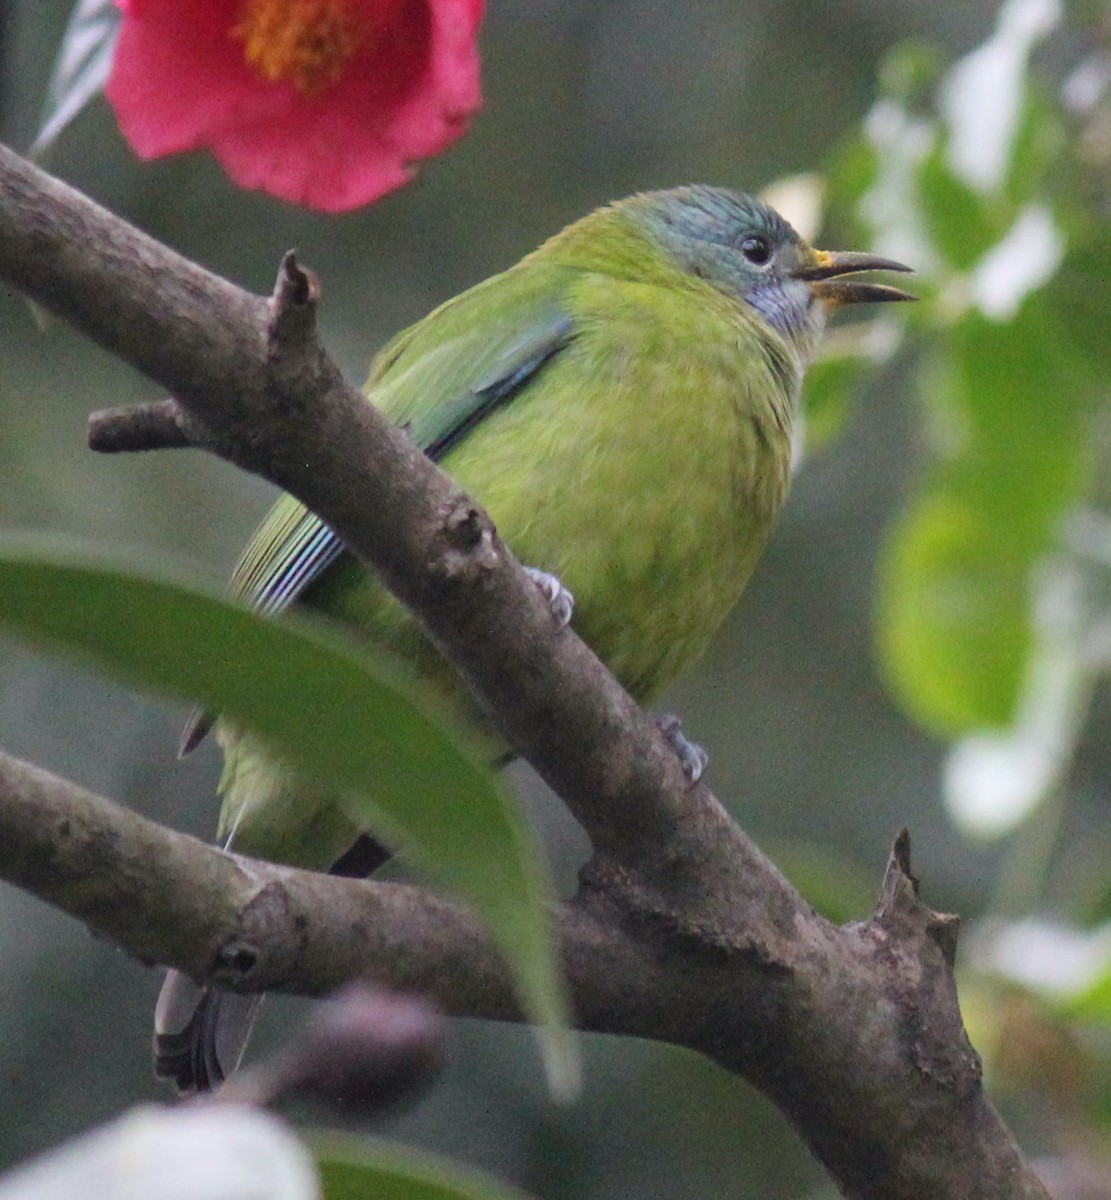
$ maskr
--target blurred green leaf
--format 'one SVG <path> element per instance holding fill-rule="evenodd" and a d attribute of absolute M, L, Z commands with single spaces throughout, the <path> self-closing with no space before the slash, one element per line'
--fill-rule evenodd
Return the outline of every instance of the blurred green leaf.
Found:
<path fill-rule="evenodd" d="M 372 659 L 301 617 L 275 622 L 190 586 L 124 566 L 86 548 L 11 538 L 0 540 L 0 623 L 37 645 L 60 650 L 117 679 L 180 699 L 200 699 L 269 737 L 294 766 L 338 793 L 350 792 L 358 814 L 441 884 L 466 898 L 484 918 L 515 973 L 528 1012 L 540 1022 L 552 1084 L 564 1093 L 575 1087 L 576 1060 L 566 1028 L 566 1001 L 555 955 L 547 907 L 551 896 L 537 848 L 517 805 L 494 774 L 415 698 L 388 663 Z"/>
<path fill-rule="evenodd" d="M 1059 272 L 1048 289 L 1047 301 L 1053 321 L 1053 335 L 1058 341 L 1058 352 L 1077 374 L 1076 386 L 1094 388 L 1096 402 L 1111 408 L 1111 389 L 1108 376 L 1108 332 L 1111 326 L 1111 225 L 1105 219 L 1076 221 L 1069 232 L 1069 247 Z"/>
<path fill-rule="evenodd" d="M 953 329 L 942 352 L 949 359 L 944 379 L 949 394 L 932 397 L 960 427 L 943 468 L 946 478 L 991 514 L 997 536 L 1016 545 L 1031 561 L 1042 553 L 1060 515 L 1079 494 L 1087 477 L 1090 406 L 1052 324 L 1046 318 L 1051 298 L 1041 292 L 1027 299 L 1011 322 L 994 321 L 973 310 Z M 941 377 L 934 375 L 932 386 L 944 383 Z"/>
<path fill-rule="evenodd" d="M 799 839 L 783 840 L 770 839 L 763 842 L 764 849 L 810 904 L 823 916 L 837 924 L 865 918 L 874 908 L 880 891 L 880 875 L 878 871 L 866 869 L 861 863 L 833 846 Z"/>
<path fill-rule="evenodd" d="M 1012 322 L 996 322 L 973 310 L 957 324 L 935 354 L 931 371 L 922 379 L 926 413 L 938 459 L 914 502 L 889 533 L 883 556 L 878 601 L 878 637 L 883 665 L 893 688 L 908 711 L 928 728 L 945 736 L 1009 724 L 1014 714 L 1034 642 L 1033 599 L 1035 572 L 1056 545 L 1062 518 L 1082 496 L 1090 474 L 1090 407 L 1047 317 L 1047 297 L 1042 292 L 1025 300 Z"/>
<path fill-rule="evenodd" d="M 322 1180 L 324 1200 L 437 1200 L 528 1200 L 525 1194 L 486 1176 L 461 1168 L 442 1157 L 401 1147 L 376 1139 L 329 1134 L 310 1136 L 309 1140 Z"/>
<path fill-rule="evenodd" d="M 880 65 L 878 79 L 880 91 L 885 98 L 897 101 L 908 106 L 924 99 L 937 82 L 945 65 L 943 54 L 937 46 L 923 41 L 906 41 L 897 44 L 887 53 Z"/>
<path fill-rule="evenodd" d="M 940 489 L 922 494 L 889 532 L 882 556 L 878 596 L 878 637 L 882 664 L 892 689 L 910 714 L 925 727 L 947 737 L 975 728 L 1005 725 L 1013 715 L 1031 644 L 1026 562 L 1001 551 L 989 520 L 970 503 Z"/>
<path fill-rule="evenodd" d="M 988 203 L 982 196 L 956 175 L 948 164 L 943 146 L 936 144 L 930 154 L 925 157 L 918 171 L 918 192 L 923 220 L 932 241 L 949 266 L 962 271 L 970 269 L 1006 231 L 1006 225 L 994 219 Z"/>
<path fill-rule="evenodd" d="M 852 404 L 871 366 L 863 357 L 820 358 L 808 368 L 805 387 L 805 444 L 808 452 L 817 452 L 825 448 L 842 432 L 851 414 Z"/>
<path fill-rule="evenodd" d="M 1069 999 L 1062 1007 L 1066 1015 L 1073 1019 L 1098 1023 L 1111 1027 L 1111 969 L 1108 969 L 1099 979 L 1079 995 Z"/>
<path fill-rule="evenodd" d="M 1065 145 L 1065 133 L 1058 103 L 1048 95 L 1031 76 L 1026 75 L 1021 114 L 1010 161 L 1003 185 L 1004 194 L 1016 212 L 1032 201 L 1044 200 L 1057 182 L 1052 174 L 1059 165 Z"/>
<path fill-rule="evenodd" d="M 825 206 L 829 222 L 837 230 L 846 229 L 847 244 L 856 244 L 858 240 L 857 232 L 861 224 L 857 208 L 862 198 L 875 183 L 878 169 L 878 157 L 875 149 L 864 136 L 851 137 L 836 153 L 825 176 L 826 183 Z"/>

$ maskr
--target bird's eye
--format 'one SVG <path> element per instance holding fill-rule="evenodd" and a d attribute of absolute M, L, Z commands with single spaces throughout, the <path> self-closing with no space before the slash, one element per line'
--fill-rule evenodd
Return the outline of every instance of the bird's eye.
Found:
<path fill-rule="evenodd" d="M 771 250 L 769 244 L 765 238 L 753 235 L 745 238 L 740 244 L 741 251 L 747 260 L 754 265 L 765 265 L 771 257 Z"/>

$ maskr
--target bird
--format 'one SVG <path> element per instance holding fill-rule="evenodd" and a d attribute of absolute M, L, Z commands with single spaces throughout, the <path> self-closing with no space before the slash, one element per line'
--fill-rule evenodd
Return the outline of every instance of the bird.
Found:
<path fill-rule="evenodd" d="M 914 299 L 898 288 L 853 277 L 864 271 L 911 269 L 877 254 L 813 249 L 773 208 L 743 192 L 703 184 L 639 193 L 597 209 L 558 233 L 508 269 L 451 298 L 387 343 L 372 363 L 364 394 L 489 512 L 504 542 L 531 569 L 553 604 L 640 703 L 650 703 L 702 654 L 748 582 L 790 489 L 793 432 L 805 370 L 817 351 L 829 314 L 840 306 Z M 290 495 L 280 497 L 253 537 L 232 574 L 231 592 L 272 617 L 294 605 L 326 615 L 363 642 L 392 651 L 414 678 L 488 741 L 492 760 L 503 752 L 476 704 L 417 623 L 323 521 Z M 390 852 L 352 822 L 334 796 L 300 781 L 254 733 L 197 710 L 183 732 L 181 753 L 191 751 L 213 723 L 224 756 L 217 840 L 236 853 L 338 874 L 369 875 Z M 170 970 L 155 1010 L 155 1072 L 187 1093 L 216 1088 L 238 1063 L 258 998 L 224 992 Z M 692 775 L 702 768 L 700 752 L 678 734 L 675 743 Z"/>

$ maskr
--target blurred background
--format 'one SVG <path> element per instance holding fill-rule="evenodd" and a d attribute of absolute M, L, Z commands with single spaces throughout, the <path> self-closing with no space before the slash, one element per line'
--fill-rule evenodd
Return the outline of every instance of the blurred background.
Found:
<path fill-rule="evenodd" d="M 867 916 L 895 832 L 909 825 L 926 902 L 966 919 L 961 999 L 996 1098 L 1030 1152 L 1053 1156 L 1098 1153 L 1111 1117 L 1111 989 L 1108 693 L 1101 658 L 1076 654 L 1043 686 L 1029 683 L 1047 652 L 1042 602 L 1023 590 L 1022 681 L 972 712 L 939 700 L 908 665 L 905 535 L 943 459 L 923 379 L 953 381 L 953 364 L 976 358 L 961 316 L 982 300 L 953 282 L 972 279 L 975 255 L 962 262 L 965 229 L 985 253 L 1023 205 L 1057 203 L 1035 195 L 1062 160 L 1088 183 L 1071 197 L 1067 266 L 1088 263 L 1092 288 L 1109 272 L 1088 248 L 1108 241 L 1099 150 L 1101 12 L 1095 4 L 1053 20 L 1034 61 L 1039 113 L 1053 109 L 1052 143 L 1023 199 L 983 201 L 988 228 L 955 175 L 921 176 L 929 229 L 896 256 L 923 266 L 923 304 L 911 336 L 893 332 L 895 353 L 844 342 L 851 371 L 814 374 L 814 442 L 754 583 L 704 664 L 665 701 L 710 756 L 709 784 L 815 902 L 841 920 Z M 978 0 L 848 0 L 834 5 L 788 0 L 551 0 L 492 0 L 482 34 L 485 106 L 469 136 L 423 169 L 417 182 L 358 214 L 325 218 L 234 188 L 206 155 L 139 164 L 98 101 L 50 149 L 45 166 L 183 253 L 255 291 L 268 291 L 282 252 L 291 247 L 322 277 L 324 339 L 352 379 L 360 379 L 376 346 L 441 300 L 496 271 L 590 208 L 631 191 L 697 181 L 757 190 L 799 172 L 830 172 L 831 219 L 822 244 L 894 246 L 904 225 L 874 201 L 884 157 L 908 153 L 914 130 L 953 135 L 937 91 L 945 70 L 994 34 L 1003 6 Z M 586 1088 L 575 1105 L 555 1108 L 545 1093 L 533 1040 L 520 1029 L 459 1021 L 451 1030 L 449 1067 L 426 1100 L 375 1130 L 480 1165 L 550 1200 L 640 1195 L 821 1196 L 829 1184 L 785 1123 L 751 1088 L 689 1053 L 630 1040 L 585 1037 Z M 19 296 L 0 292 L 0 526 L 72 534 L 182 564 L 219 587 L 273 496 L 270 487 L 198 452 L 99 457 L 85 450 L 85 417 L 94 409 L 158 397 L 149 383 L 54 321 L 42 328 Z M 0 1170 L 159 1092 L 150 1077 L 149 1021 L 161 978 L 39 902 L 0 884 Z M 183 763 L 174 759 L 184 708 L 161 705 L 0 637 L 0 745 L 176 828 L 211 836 L 219 758 L 209 743 Z M 54 56 L 69 14 L 69 0 L 8 0 L 0 6 L 0 140 L 25 151 L 38 131 Z M 525 768 L 512 768 L 566 893 L 586 851 L 581 834 Z M 1099 461 L 1089 459 L 1053 512 L 1100 514 Z M 1090 61 L 1095 100 L 1070 117 L 1062 88 Z M 274 1038 L 305 1006 L 281 999 L 269 1005 L 261 1042 Z M 1061 393 L 1038 389 L 1033 429 L 1061 425 Z M 1024 508 L 1040 477 L 1025 464 L 1001 503 Z M 1091 455 L 1104 390 L 1093 388 L 1082 439 Z M 1085 377 L 1107 378 L 1107 353 L 1093 332 Z M 1107 613 L 1084 574 L 1086 634 Z M 885 143 L 881 117 L 895 106 L 907 124 Z M 1000 332 L 993 364 L 1016 352 Z M 1039 570 L 1063 541 L 1037 546 Z M 1030 714 L 1051 707 L 1050 733 Z"/>

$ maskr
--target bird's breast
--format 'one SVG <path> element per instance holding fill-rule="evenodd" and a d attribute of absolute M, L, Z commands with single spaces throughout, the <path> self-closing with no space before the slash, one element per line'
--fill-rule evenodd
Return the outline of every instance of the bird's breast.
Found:
<path fill-rule="evenodd" d="M 615 317 L 611 307 L 606 320 L 586 321 L 570 346 L 548 364 L 532 386 L 490 420 L 481 437 L 464 441 L 444 465 L 489 509 L 503 537 L 524 563 L 557 573 L 576 596 L 575 627 L 638 698 L 652 698 L 700 654 L 745 587 L 787 492 L 790 459 L 789 398 L 777 393 L 778 382 L 753 336 L 703 313 L 661 315 L 650 309 Z"/>

